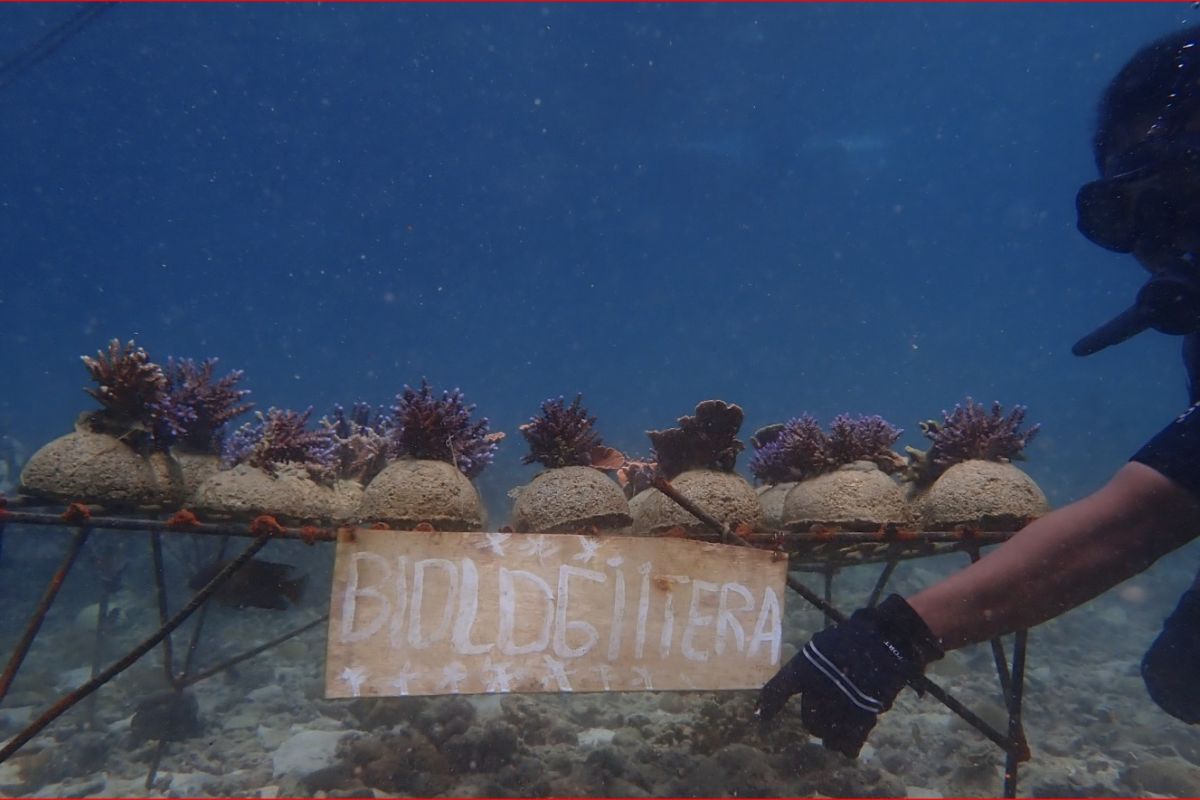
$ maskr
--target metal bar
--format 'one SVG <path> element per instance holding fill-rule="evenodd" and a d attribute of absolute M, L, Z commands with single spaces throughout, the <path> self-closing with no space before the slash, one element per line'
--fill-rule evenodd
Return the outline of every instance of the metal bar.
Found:
<path fill-rule="evenodd" d="M 176 531 L 204 535 L 225 535 L 252 538 L 256 535 L 249 530 L 245 521 L 221 523 L 189 523 L 181 521 L 176 517 L 167 520 L 101 516 L 93 510 L 93 518 L 88 521 L 94 527 L 125 531 Z M 276 538 L 301 540 L 307 542 L 323 541 L 337 542 L 337 529 L 308 526 L 298 526 L 290 528 L 285 527 L 273 534 Z M 57 514 L 25 511 L 14 511 L 10 509 L 4 512 L 8 522 L 16 524 L 41 525 L 63 525 L 62 517 Z"/>
<path fill-rule="evenodd" d="M 181 688 L 186 688 L 242 662 L 303 633 L 312 628 L 328 621 L 330 614 L 326 613 L 320 617 L 260 645 L 199 672 L 192 676 L 185 676 L 181 683 Z"/>
<path fill-rule="evenodd" d="M 1015 635 L 1011 685 L 1007 697 L 1007 706 L 1009 714 L 1008 729 L 1008 737 L 1014 744 L 1007 752 L 1004 780 L 1004 797 L 1009 798 L 1016 798 L 1018 774 L 1018 765 L 1031 757 L 1022 722 L 1023 689 L 1028 631 L 1021 628 Z"/>
<path fill-rule="evenodd" d="M 1003 640 L 999 637 L 993 637 L 989 641 L 1001 689 L 1001 693 L 1006 702 L 1009 694 L 1010 678 L 1006 654 L 1004 649 Z M 972 563 L 978 562 L 981 558 L 978 546 L 967 546 L 966 551 Z"/>
<path fill-rule="evenodd" d="M 978 531 L 867 532 L 845 531 L 818 532 L 782 531 L 755 531 L 737 537 L 754 546 L 773 548 L 777 546 L 844 545 L 891 543 L 905 545 L 973 543 L 984 546 L 1002 543 L 1015 535 L 1013 531 L 991 532 Z M 89 521 L 93 527 L 127 531 L 178 531 L 203 535 L 225 535 L 251 537 L 243 522 L 174 524 L 169 520 L 103 516 L 92 506 L 93 518 Z M 276 535 L 284 539 L 296 539 L 308 542 L 322 541 L 337 542 L 338 527 L 301 526 L 289 528 Z M 62 525 L 62 518 L 58 514 L 15 510 L 11 506 L 3 513 L 9 523 L 33 525 Z M 726 541 L 717 533 L 712 535 L 698 534 L 695 539 Z M 710 524 L 711 517 L 700 521 Z M 684 507 L 695 516 L 693 508 Z"/>
<path fill-rule="evenodd" d="M 870 594 L 866 606 L 873 609 L 878 603 L 881 596 L 898 564 L 897 560 L 893 559 L 887 561 L 884 568 L 881 572 Z"/>
<path fill-rule="evenodd" d="M 80 525 L 76 529 L 62 562 L 50 579 L 41 599 L 35 609 L 0 679 L 0 702 L 5 697 L 38 632 L 66 577 L 76 560 L 91 531 L 90 525 Z M 58 525 L 63 525 L 63 519 L 59 516 Z"/>
<path fill-rule="evenodd" d="M 100 595 L 97 605 L 97 615 L 90 672 L 90 677 L 94 677 L 100 669 L 103 653 L 103 645 L 107 628 L 107 619 L 109 608 L 109 585 L 107 581 L 100 580 Z M 96 702 L 98 695 L 94 695 L 89 699 L 87 711 L 87 726 L 92 729 L 96 729 Z"/>
<path fill-rule="evenodd" d="M 833 584 L 834 570 L 827 568 L 823 573 L 824 595 L 824 599 L 829 606 L 833 608 Z M 824 623 L 825 628 L 833 627 L 834 623 L 832 618 L 826 613 Z"/>
<path fill-rule="evenodd" d="M 204 587 L 164 626 L 104 671 L 62 698 L 0 748 L 0 764 L 57 718 L 111 679 L 122 672 L 161 642 L 163 638 L 180 625 L 237 571 L 270 541 L 274 534 L 273 530 L 264 530 L 257 534 L 257 538 L 236 558 L 223 569 Z"/>
<path fill-rule="evenodd" d="M 165 627 L 169 619 L 168 601 L 166 591 L 160 533 L 154 530 L 150 536 L 150 540 L 152 560 L 160 627 Z M 163 665 L 167 685 L 173 687 L 176 683 L 176 676 L 174 672 L 174 661 L 172 639 L 169 634 L 162 639 L 163 657 Z"/>
<path fill-rule="evenodd" d="M 207 615 L 211 605 L 205 604 L 201 609 L 192 633 L 185 656 L 184 664 L 179 677 L 181 688 L 191 684 L 187 680 L 195 659 Z M 230 538 L 225 537 L 222 541 L 215 560 L 217 564 L 222 561 Z"/>
<path fill-rule="evenodd" d="M 146 790 L 152 789 L 158 768 L 167 746 L 167 739 L 165 735 L 157 740 L 154 752 L 151 757 L 147 770 L 147 774 L 143 785 Z M 175 721 L 178 708 L 182 695 L 181 690 L 175 689 L 172 696 L 167 712 L 168 728 Z"/>

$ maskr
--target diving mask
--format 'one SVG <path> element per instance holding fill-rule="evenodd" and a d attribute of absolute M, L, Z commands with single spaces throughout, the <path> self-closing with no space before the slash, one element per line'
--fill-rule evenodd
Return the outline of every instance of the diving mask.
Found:
<path fill-rule="evenodd" d="M 1107 176 L 1081 186 L 1076 198 L 1077 226 L 1082 234 L 1097 245 L 1116 252 L 1129 253 L 1139 248 L 1170 248 L 1181 231 L 1200 229 L 1200 134 L 1188 133 L 1165 140 L 1163 136 L 1152 136 L 1111 160 L 1106 168 Z"/>

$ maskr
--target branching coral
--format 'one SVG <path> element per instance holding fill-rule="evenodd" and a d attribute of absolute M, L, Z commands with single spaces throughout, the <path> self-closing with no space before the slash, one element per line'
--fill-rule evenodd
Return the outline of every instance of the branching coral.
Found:
<path fill-rule="evenodd" d="M 805 414 L 786 423 L 767 426 L 757 431 L 751 439 L 755 452 L 750 463 L 751 473 L 761 482 L 769 484 L 804 480 L 856 461 L 872 461 L 884 472 L 891 473 L 903 465 L 903 458 L 890 449 L 902 432 L 878 416 L 862 416 L 838 415 L 831 423 L 828 435 L 813 416 Z"/>
<path fill-rule="evenodd" d="M 933 443 L 926 452 L 907 447 L 910 459 L 910 474 L 917 483 L 929 483 L 954 464 L 973 459 L 1000 461 L 1018 460 L 1022 458 L 1022 451 L 1036 435 L 1041 426 L 1036 424 L 1024 431 L 1020 430 L 1027 408 L 1017 405 L 1005 416 L 999 401 L 994 402 L 990 410 L 968 397 L 965 405 L 956 405 L 952 412 L 942 412 L 943 419 L 941 423 L 931 420 L 920 423 L 922 433 Z"/>
<path fill-rule="evenodd" d="M 336 405 L 331 415 L 321 419 L 320 424 L 331 433 L 334 439 L 334 465 L 339 477 L 356 480 L 366 484 L 386 465 L 393 419 L 381 410 L 376 411 L 367 403 L 360 402 L 353 405 L 349 413 L 340 405 Z"/>
<path fill-rule="evenodd" d="M 150 361 L 148 354 L 131 340 L 123 346 L 117 338 L 109 342 L 107 351 L 98 351 L 96 357 L 82 356 L 82 360 L 97 387 L 84 390 L 102 405 L 103 409 L 90 415 L 89 420 L 94 429 L 123 434 L 138 431 L 144 432 L 147 437 L 154 431 L 157 421 L 156 406 L 163 398 L 168 386 L 168 381 L 160 366 Z"/>
<path fill-rule="evenodd" d="M 757 480 L 769 484 L 803 480 L 825 472 L 834 466 L 829 451 L 829 438 L 812 415 L 805 414 L 786 423 L 767 426 L 756 432 L 750 441 L 755 449 L 748 468 Z"/>
<path fill-rule="evenodd" d="M 697 405 L 693 416 L 683 416 L 678 419 L 680 427 L 657 431 L 648 431 L 659 471 L 669 479 L 689 469 L 711 469 L 732 472 L 737 456 L 745 446 L 736 436 L 744 418 L 744 413 L 739 406 L 719 400 L 706 400 Z"/>
<path fill-rule="evenodd" d="M 209 357 L 198 365 L 191 359 L 169 360 L 165 372 L 167 387 L 164 396 L 153 405 L 156 415 L 155 439 L 161 444 L 179 443 L 198 451 L 218 453 L 222 448 L 226 423 L 253 408 L 253 403 L 241 402 L 251 391 L 235 387 L 244 375 L 242 371 L 234 370 L 218 380 L 212 376 L 218 359 Z"/>
<path fill-rule="evenodd" d="M 566 404 L 564 398 L 548 399 L 541 404 L 541 414 L 518 428 L 530 446 L 530 452 L 522 458 L 522 463 L 528 464 L 537 462 L 548 468 L 591 465 L 593 456 L 602 446 L 601 438 L 594 428 L 596 420 L 581 404 L 582 396 L 578 395 L 570 405 Z"/>
<path fill-rule="evenodd" d="M 224 447 L 223 460 L 227 467 L 245 463 L 274 475 L 278 466 L 285 463 L 297 464 L 305 468 L 315 481 L 328 482 L 336 477 L 335 451 L 337 443 L 332 432 L 326 427 L 310 430 L 307 422 L 312 411 L 311 407 L 304 412 L 270 408 L 267 413 L 256 412 L 257 421 L 244 423 L 228 439 Z"/>
<path fill-rule="evenodd" d="M 828 453 L 831 461 L 838 466 L 858 461 L 872 461 L 883 471 L 890 474 L 903 466 L 904 459 L 891 449 L 903 431 L 895 427 L 878 415 L 852 417 L 848 414 L 841 414 L 834 418 L 829 426 Z"/>
<path fill-rule="evenodd" d="M 493 459 L 504 433 L 488 433 L 488 419 L 470 420 L 475 406 L 466 404 L 461 390 L 444 391 L 439 400 L 424 379 L 419 391 L 406 386 L 393 409 L 395 424 L 392 437 L 392 445 L 395 455 L 426 459 L 442 460 L 455 465 L 468 479 L 477 476 Z"/>

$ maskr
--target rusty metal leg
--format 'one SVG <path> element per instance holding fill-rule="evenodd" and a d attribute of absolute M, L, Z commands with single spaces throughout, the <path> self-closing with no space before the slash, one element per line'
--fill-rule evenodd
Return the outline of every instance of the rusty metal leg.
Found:
<path fill-rule="evenodd" d="M 326 614 L 275 638 L 199 672 L 192 676 L 185 676 L 181 682 L 182 687 L 186 688 L 205 679 L 228 669 L 265 651 L 297 636 L 316 626 L 328 621 L 330 614 Z"/>
<path fill-rule="evenodd" d="M 150 534 L 151 553 L 160 623 L 160 627 L 165 626 L 169 618 L 169 613 L 164 566 L 162 557 L 161 536 L 160 532 L 155 531 Z M 176 684 L 173 653 L 172 639 L 169 633 L 162 639 L 163 657 L 163 666 L 168 687 Z"/>
<path fill-rule="evenodd" d="M 1001 695 L 1007 704 L 1010 688 L 1011 679 L 1009 670 L 1007 657 L 1004 648 L 1003 640 L 999 637 L 995 637 L 989 640 L 990 647 L 992 651 L 994 663 L 1000 685 Z M 968 546 L 966 550 L 972 563 L 979 561 L 981 556 L 978 546 Z"/>
<path fill-rule="evenodd" d="M 90 675 L 93 678 L 99 672 L 103 658 L 103 645 L 107 631 L 107 619 L 109 612 L 109 581 L 100 580 L 100 594 L 97 605 L 97 617 L 95 627 Z M 87 711 L 87 724 L 90 729 L 96 729 L 96 699 L 99 695 L 93 695 L 89 700 Z"/>
<path fill-rule="evenodd" d="M 824 600 L 831 608 L 833 605 L 833 578 L 835 570 L 827 567 L 823 570 L 824 592 Z M 825 628 L 832 627 L 837 620 L 828 614 L 825 615 Z"/>
<path fill-rule="evenodd" d="M 57 571 L 53 574 L 40 601 L 37 606 L 4 671 L 0 676 L 0 702 L 5 697 L 10 687 L 66 577 L 76 560 L 91 531 L 91 526 L 78 526 L 73 536 L 67 552 Z"/>
<path fill-rule="evenodd" d="M 888 583 L 898 564 L 897 560 L 889 560 L 879 576 L 866 604 L 870 608 L 874 608 L 878 603 L 881 595 Z"/>
<path fill-rule="evenodd" d="M 207 614 L 211 606 L 207 604 L 201 608 L 188 645 L 178 683 L 182 686 L 190 685 L 188 681 L 199 645 Z M 224 536 L 221 541 L 215 561 L 219 563 L 224 560 L 225 554 L 229 541 L 230 536 Z"/>
<path fill-rule="evenodd" d="M 1007 694 L 1007 707 L 1009 715 L 1008 735 L 1011 745 L 1007 748 L 1004 781 L 1004 797 L 1009 798 L 1016 798 L 1018 774 L 1018 764 L 1029 759 L 1030 754 L 1022 723 L 1023 685 L 1028 631 L 1023 629 L 1015 633 L 1014 651 L 1010 689 Z"/>
<path fill-rule="evenodd" d="M 168 719 L 174 720 L 179 709 L 194 655 L 197 649 L 206 617 L 211 605 L 205 602 L 198 612 L 188 648 L 184 655 L 184 663 L 179 673 L 174 673 L 174 662 L 171 637 L 167 636 L 163 641 L 164 655 L 164 667 L 170 685 L 174 693 L 168 709 Z M 166 623 L 169 606 L 166 590 L 165 571 L 162 555 L 161 538 L 157 531 L 152 536 L 152 549 L 161 625 Z M 152 790 L 159 766 L 168 746 L 168 738 L 159 738 L 148 767 L 144 787 Z M 218 561 L 223 557 L 229 536 L 222 539 Z"/>
<path fill-rule="evenodd" d="M 264 547 L 273 536 L 271 530 L 258 534 L 254 542 L 236 558 L 227 565 L 204 587 L 164 626 L 104 671 L 65 696 L 0 748 L 0 763 L 2 763 L 57 718 L 138 660 L 157 645 L 188 618 L 238 570 Z"/>

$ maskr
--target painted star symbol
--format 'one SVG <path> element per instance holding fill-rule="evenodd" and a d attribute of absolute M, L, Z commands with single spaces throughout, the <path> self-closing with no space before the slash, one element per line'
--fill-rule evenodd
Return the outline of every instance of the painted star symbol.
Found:
<path fill-rule="evenodd" d="M 365 681 L 367 677 L 367 673 L 365 669 L 361 667 L 345 667 L 340 674 L 340 678 L 349 685 L 351 692 L 354 697 L 359 697 L 362 685 Z"/>
<path fill-rule="evenodd" d="M 596 557 L 597 552 L 602 544 L 601 540 L 593 538 L 584 537 L 580 539 L 581 551 L 573 556 L 573 560 L 578 560 L 587 563 L 591 563 Z"/>
<path fill-rule="evenodd" d="M 546 558 L 555 555 L 560 549 L 559 545 L 552 542 L 543 534 L 526 536 L 517 549 L 521 554 L 527 556 L 536 556 L 540 564 L 544 565 Z"/>
<path fill-rule="evenodd" d="M 486 535 L 486 541 L 478 543 L 476 546 L 480 549 L 485 550 L 489 550 L 494 554 L 502 557 L 505 555 L 504 548 L 511 536 L 509 533 L 497 532 L 488 532 Z"/>

